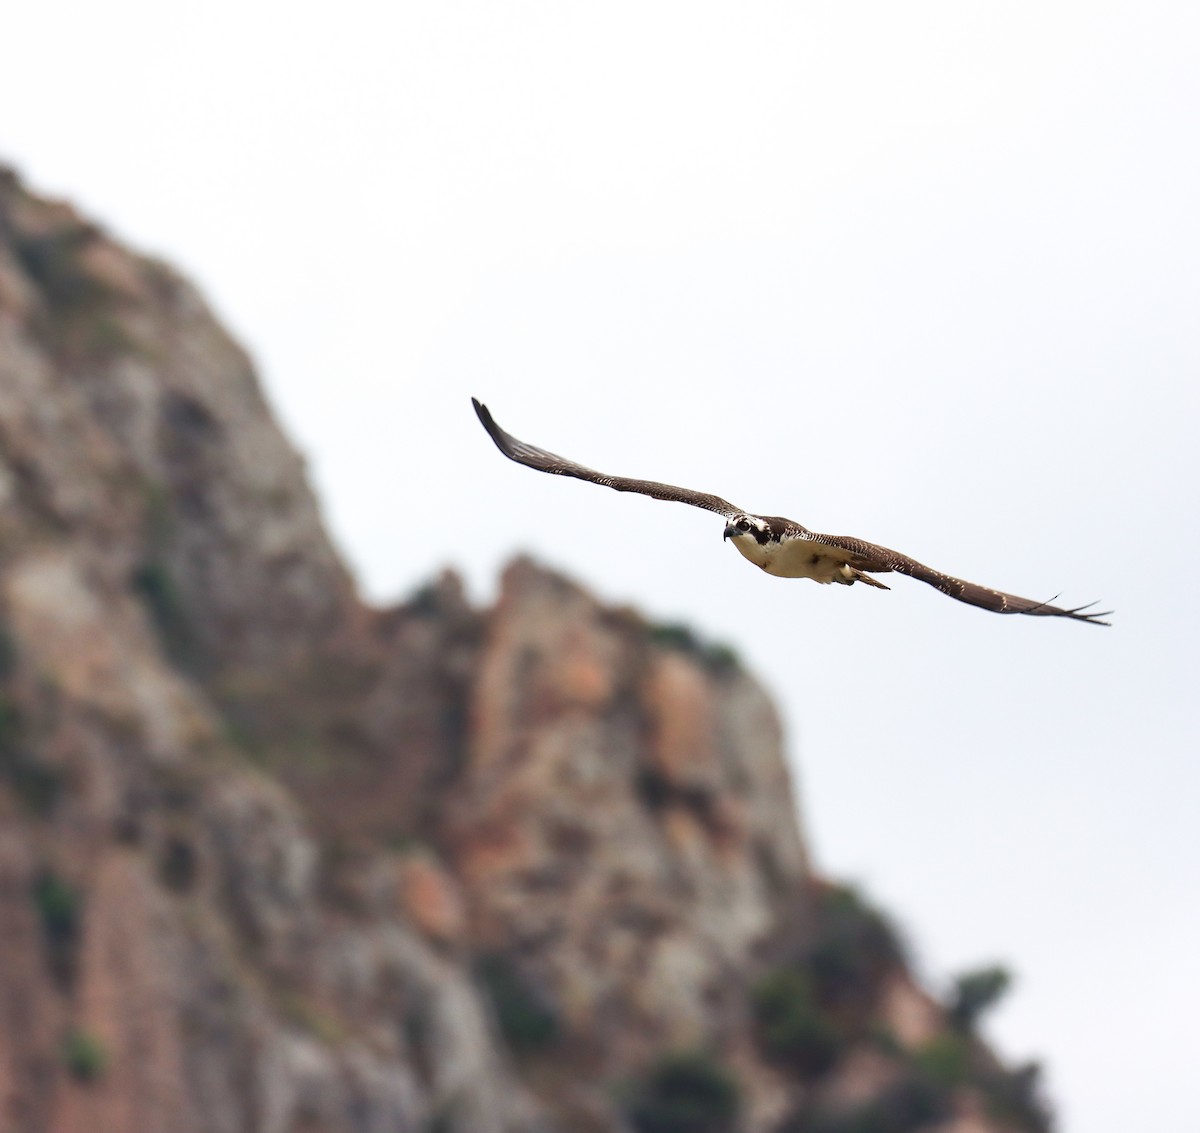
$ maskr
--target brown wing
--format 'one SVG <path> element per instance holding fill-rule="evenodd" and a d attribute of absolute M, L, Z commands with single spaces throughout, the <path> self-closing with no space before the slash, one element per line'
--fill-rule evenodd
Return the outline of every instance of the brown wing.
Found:
<path fill-rule="evenodd" d="M 486 406 L 472 397 L 472 402 L 480 421 L 502 453 L 511 460 L 542 472 L 572 477 L 609 487 L 622 492 L 634 492 L 662 500 L 680 502 L 720 514 L 728 518 L 745 513 L 734 505 L 719 497 L 657 482 L 609 476 L 567 459 L 516 439 L 498 426 Z"/>
<path fill-rule="evenodd" d="M 942 573 L 895 551 L 856 538 L 810 533 L 806 537 L 841 549 L 853 556 L 851 565 L 861 570 L 877 572 L 899 572 L 931 585 L 942 593 L 965 603 L 998 613 L 1065 617 L 1097 625 L 1110 625 L 1103 619 L 1113 611 L 1085 613 L 1094 604 L 1070 609 L 1057 607 L 1046 601 L 1036 601 L 974 584 Z"/>

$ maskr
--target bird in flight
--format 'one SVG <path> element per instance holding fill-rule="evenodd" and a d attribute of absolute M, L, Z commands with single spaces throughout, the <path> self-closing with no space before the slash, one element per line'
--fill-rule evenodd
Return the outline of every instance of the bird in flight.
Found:
<path fill-rule="evenodd" d="M 742 555 L 765 572 L 778 577 L 811 579 L 820 583 L 863 584 L 882 589 L 891 589 L 870 574 L 897 572 L 926 583 L 954 599 L 997 613 L 1063 617 L 1097 625 L 1110 625 L 1104 620 L 1112 611 L 1088 612 L 1095 603 L 1068 609 L 1002 592 L 946 575 L 900 553 L 860 539 L 813 532 L 789 518 L 754 515 L 717 496 L 658 482 L 610 476 L 516 439 L 498 426 L 486 406 L 471 398 L 478 418 L 500 451 L 511 460 L 539 471 L 572 477 L 625 492 L 633 492 L 662 500 L 680 502 L 719 514 L 725 518 L 724 538 L 731 541 Z"/>

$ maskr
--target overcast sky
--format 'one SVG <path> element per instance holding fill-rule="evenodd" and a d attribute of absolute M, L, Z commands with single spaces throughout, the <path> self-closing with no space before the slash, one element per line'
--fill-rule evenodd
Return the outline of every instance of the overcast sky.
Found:
<path fill-rule="evenodd" d="M 1065 1133 L 1200 1129 L 1194 1018 L 1200 1009 L 1197 500 L 1200 483 L 1200 6 L 1190 3 L 465 3 L 87 2 L 21 4 L 4 15 L 0 150 L 38 189 L 68 196 L 123 237 L 189 272 L 251 351 L 285 423 L 306 453 L 333 529 L 369 596 L 393 600 L 452 563 L 484 602 L 505 559 L 526 549 L 610 598 L 732 643 L 782 704 L 815 859 L 826 872 L 859 882 L 902 921 L 928 979 L 999 958 L 1017 970 L 1018 986 L 991 1029 L 1010 1058 L 1043 1057 Z M 469 411 L 473 393 L 515 434 L 610 472 L 676 481 L 821 530 L 878 540 L 949 572 L 1028 596 L 1115 606 L 1114 628 L 984 614 L 901 577 L 891 592 L 768 579 L 722 542 L 718 516 L 536 474 L 501 460 Z"/>

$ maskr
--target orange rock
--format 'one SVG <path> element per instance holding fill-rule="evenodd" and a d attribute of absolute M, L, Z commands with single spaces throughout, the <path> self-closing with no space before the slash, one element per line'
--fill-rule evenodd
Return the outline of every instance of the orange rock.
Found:
<path fill-rule="evenodd" d="M 556 678 L 555 685 L 561 702 L 582 707 L 593 708 L 601 707 L 611 697 L 612 687 L 611 673 L 600 660 L 581 649 L 569 656 L 554 670 Z"/>
<path fill-rule="evenodd" d="M 888 1027 L 902 1045 L 909 1049 L 916 1049 L 927 1043 L 946 1028 L 944 1014 L 932 997 L 917 987 L 906 974 L 897 974 L 890 979 L 884 991 L 882 1013 Z"/>
<path fill-rule="evenodd" d="M 682 656 L 667 654 L 656 661 L 649 674 L 645 696 L 646 707 L 653 727 L 649 756 L 654 767 L 670 782 L 678 784 L 712 779 L 715 768 L 713 694 L 704 673 Z"/>
<path fill-rule="evenodd" d="M 511 874 L 531 861 L 534 856 L 534 848 L 528 835 L 513 823 L 492 823 L 471 832 L 459 845 L 456 855 L 458 870 L 469 889 L 477 890 L 496 878 Z"/>
<path fill-rule="evenodd" d="M 184 1126 L 189 1103 L 183 1072 L 180 1036 L 165 955 L 171 942 L 162 940 L 153 907 L 152 886 L 139 859 L 133 854 L 118 850 L 104 856 L 93 880 L 80 959 L 78 1002 L 75 1029 L 96 1044 L 105 1065 L 97 1080 L 83 1083 L 64 1073 L 50 1128 L 51 1133 L 149 1133 Z"/>
<path fill-rule="evenodd" d="M 402 905 L 414 925 L 427 937 L 440 942 L 449 943 L 461 938 L 465 925 L 465 909 L 458 886 L 440 863 L 425 855 L 411 855 L 401 864 L 399 884 Z"/>
<path fill-rule="evenodd" d="M 696 817 L 691 811 L 679 806 L 672 806 L 663 812 L 662 824 L 668 840 L 678 855 L 689 860 L 702 860 L 707 850 L 707 839 L 703 828 Z"/>

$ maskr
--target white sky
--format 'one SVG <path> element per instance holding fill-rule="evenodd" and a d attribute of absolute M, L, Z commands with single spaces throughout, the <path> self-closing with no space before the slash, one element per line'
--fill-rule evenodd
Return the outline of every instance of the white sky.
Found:
<path fill-rule="evenodd" d="M 1196 533 L 1200 435 L 1200 6 L 1188 3 L 561 3 L 88 3 L 23 4 L 4 15 L 0 150 L 37 188 L 69 196 L 135 244 L 171 259 L 199 281 L 257 358 L 277 408 L 305 451 L 337 536 L 372 597 L 400 597 L 446 562 L 460 566 L 484 601 L 505 558 L 526 548 L 600 592 L 732 642 L 778 697 L 789 725 L 812 843 L 823 869 L 859 881 L 902 920 L 930 979 L 998 957 L 1016 968 L 1020 984 L 991 1029 L 1011 1057 L 1044 1057 L 1065 1133 L 1200 1128 L 1193 1020 L 1200 1009 Z M 891 594 L 767 579 L 722 543 L 718 517 L 535 474 L 503 461 L 473 419 L 474 393 L 517 435 L 612 472 L 672 480 L 822 529 L 881 541 L 948 571 L 1019 593 L 1116 607 L 1114 629 L 984 614 L 900 578 Z"/>

